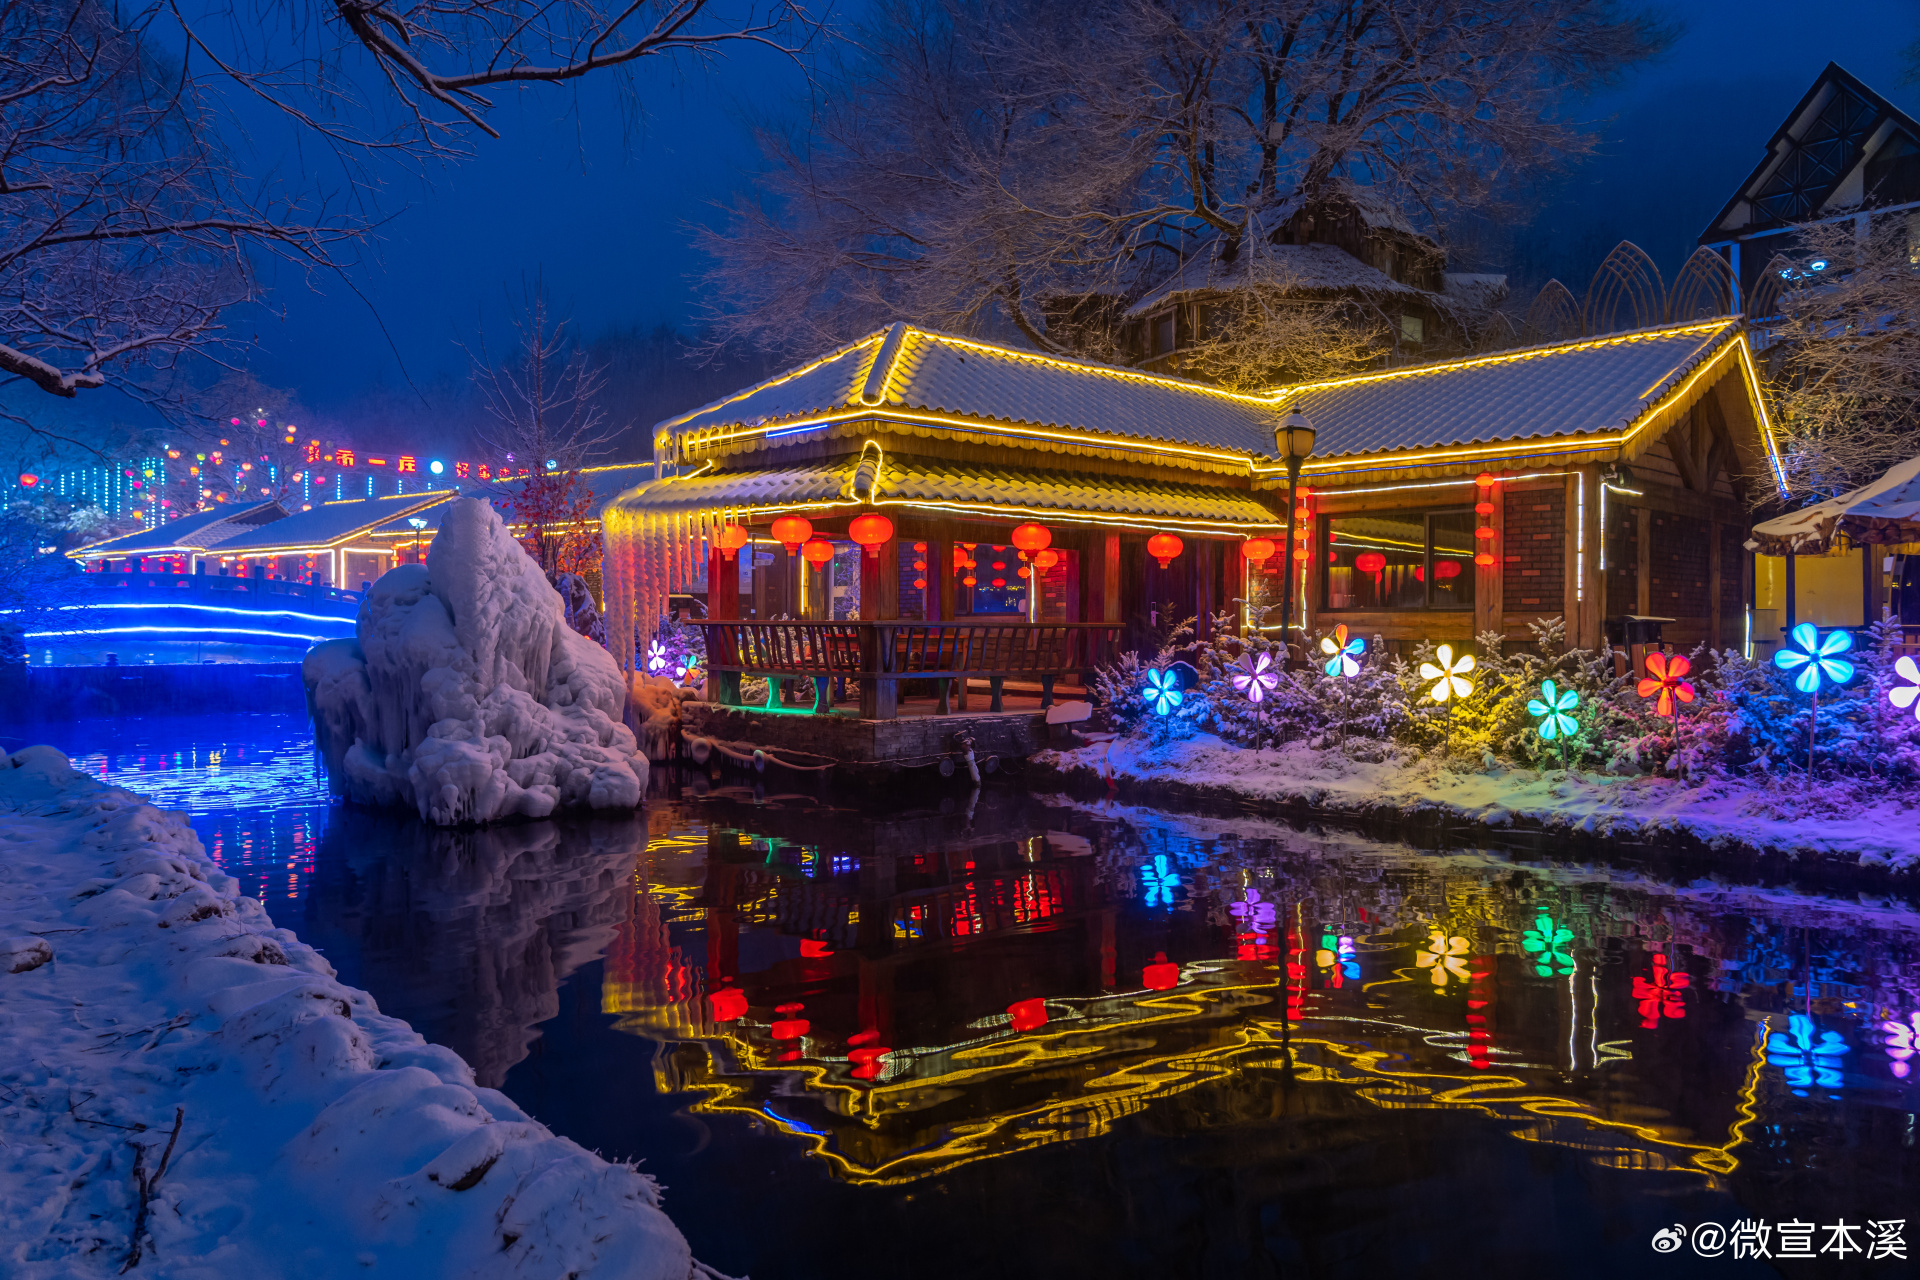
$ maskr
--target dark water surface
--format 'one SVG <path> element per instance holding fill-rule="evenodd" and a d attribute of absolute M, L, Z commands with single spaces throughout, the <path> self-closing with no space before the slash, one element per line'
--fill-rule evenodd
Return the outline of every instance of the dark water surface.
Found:
<path fill-rule="evenodd" d="M 1911 902 L 1800 894 L 1473 850 L 1422 851 L 1331 829 L 1068 804 L 1001 789 L 879 816 L 815 799 L 661 777 L 644 815 L 451 833 L 327 804 L 299 721 L 248 719 L 69 727 L 51 736 L 89 769 L 191 811 L 211 853 L 341 971 L 557 1131 L 655 1174 L 698 1256 L 721 1271 L 764 1279 L 825 1276 L 1497 1276 L 1906 1274 L 1907 1262 L 1867 1256 L 1871 1223 L 1916 1217 L 1920 924 Z M 1711 1231 L 1662 1255 L 1655 1232 L 1743 1221 L 1808 1225 L 1811 1261 L 1697 1256 Z"/>

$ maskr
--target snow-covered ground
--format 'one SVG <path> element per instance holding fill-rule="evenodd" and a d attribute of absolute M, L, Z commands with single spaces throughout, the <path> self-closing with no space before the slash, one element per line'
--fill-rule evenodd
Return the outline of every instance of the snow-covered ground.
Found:
<path fill-rule="evenodd" d="M 630 1165 L 610 1164 L 534 1122 L 497 1091 L 476 1087 L 468 1064 L 378 1010 L 367 993 L 340 985 L 321 956 L 280 928 L 207 859 L 185 819 L 77 772 L 51 747 L 31 747 L 0 759 L 0 1124 L 0 1273 L 25 1277 L 110 1276 L 126 1270 L 177 1277 L 640 1277 L 679 1280 L 707 1274 L 661 1208 L 657 1186 Z"/>
<path fill-rule="evenodd" d="M 1293 744 L 1272 751 L 1237 747 L 1208 734 L 1156 744 L 1136 736 L 1035 756 L 1033 764 L 1079 778 L 1110 778 L 1136 798 L 1222 799 L 1378 817 L 1418 815 L 1435 811 L 1496 828 L 1523 824 L 1627 839 L 1681 833 L 1708 843 L 1905 870 L 1920 860 L 1920 816 L 1907 796 L 1876 794 L 1871 787 L 1813 786 L 1788 778 L 1765 787 L 1737 781 L 1691 785 L 1665 777 L 1622 777 L 1579 771 L 1537 771 L 1475 762 L 1471 768 L 1379 743 L 1350 744 L 1346 751 Z"/>

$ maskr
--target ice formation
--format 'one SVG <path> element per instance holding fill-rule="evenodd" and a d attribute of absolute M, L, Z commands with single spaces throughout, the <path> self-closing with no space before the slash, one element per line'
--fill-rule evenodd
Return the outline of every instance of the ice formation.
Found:
<path fill-rule="evenodd" d="M 317 739 L 335 792 L 368 806 L 415 806 L 424 819 L 444 826 L 514 817 L 544 817 L 563 809 L 632 809 L 644 791 L 648 765 L 622 718 L 625 678 L 609 653 L 567 626 L 563 601 L 489 504 L 477 498 L 449 502 L 425 565 L 400 565 L 378 579 L 361 608 L 356 639 L 325 642 L 310 649 L 302 668 Z"/>
<path fill-rule="evenodd" d="M 610 1163 L 545 1129 L 500 1092 L 478 1085 L 466 1061 L 380 1011 L 367 993 L 338 982 L 326 959 L 284 928 L 207 858 L 187 819 L 77 772 L 50 746 L 0 756 L 0 935 L 13 962 L 0 968 L 0 1026 L 13 1050 L 0 1064 L 0 1274 L 31 1280 L 141 1274 L 172 1277 L 289 1276 L 325 1280 L 373 1276 L 678 1280 L 710 1276 L 662 1210 L 656 1184 L 627 1164 Z"/>

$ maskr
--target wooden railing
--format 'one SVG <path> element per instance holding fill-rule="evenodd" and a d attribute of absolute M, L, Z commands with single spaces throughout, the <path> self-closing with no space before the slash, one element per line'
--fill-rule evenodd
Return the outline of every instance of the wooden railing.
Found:
<path fill-rule="evenodd" d="M 816 688 L 815 711 L 830 712 L 829 684 L 837 678 L 859 680 L 863 718 L 895 718 L 901 680 L 933 680 L 937 685 L 940 714 L 950 712 L 950 683 L 960 681 L 962 708 L 966 706 L 965 681 L 971 678 L 988 680 L 995 712 L 1003 709 L 1004 684 L 1008 679 L 1038 682 L 1043 707 L 1051 705 L 1055 680 L 1109 660 L 1121 628 L 1111 624 L 940 622 L 797 622 L 709 621 L 701 624 L 706 636 L 708 669 L 717 684 L 716 702 L 738 706 L 740 676 L 812 677 Z"/>

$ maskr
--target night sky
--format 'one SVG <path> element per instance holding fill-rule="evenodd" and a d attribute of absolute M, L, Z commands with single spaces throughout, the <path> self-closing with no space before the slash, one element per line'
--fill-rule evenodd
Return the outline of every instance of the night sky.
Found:
<path fill-rule="evenodd" d="M 629 128 L 610 84 L 585 84 L 577 94 L 534 90 L 495 116 L 502 140 L 476 139 L 477 157 L 424 183 L 395 179 L 386 196 L 393 218 L 358 283 L 384 323 L 416 385 L 463 378 L 467 364 L 452 340 L 473 335 L 484 316 L 491 336 L 506 329 L 507 293 L 536 271 L 585 333 L 692 320 L 695 260 L 686 224 L 704 220 L 751 176 L 757 155 L 741 122 L 743 113 L 799 109 L 805 85 L 796 69 L 770 53 L 749 50 L 708 72 L 643 80 L 650 115 Z M 1510 271 L 1523 286 L 1557 274 L 1579 294 L 1605 251 L 1621 238 L 1636 239 L 1670 277 L 1705 223 L 1758 158 L 1763 144 L 1826 62 L 1833 59 L 1906 108 L 1920 110 L 1920 91 L 1900 84 L 1900 48 L 1920 33 L 1920 4 L 1912 0 L 1694 0 L 1653 6 L 1687 27 L 1670 54 L 1586 106 L 1584 114 L 1604 122 L 1602 154 L 1582 166 L 1505 252 L 1509 262 L 1460 262 L 1461 268 Z M 288 279 L 273 300 L 286 316 L 236 316 L 235 332 L 257 335 L 253 372 L 324 414 L 345 414 L 370 388 L 403 386 L 400 364 L 365 303 L 336 281 Z"/>

